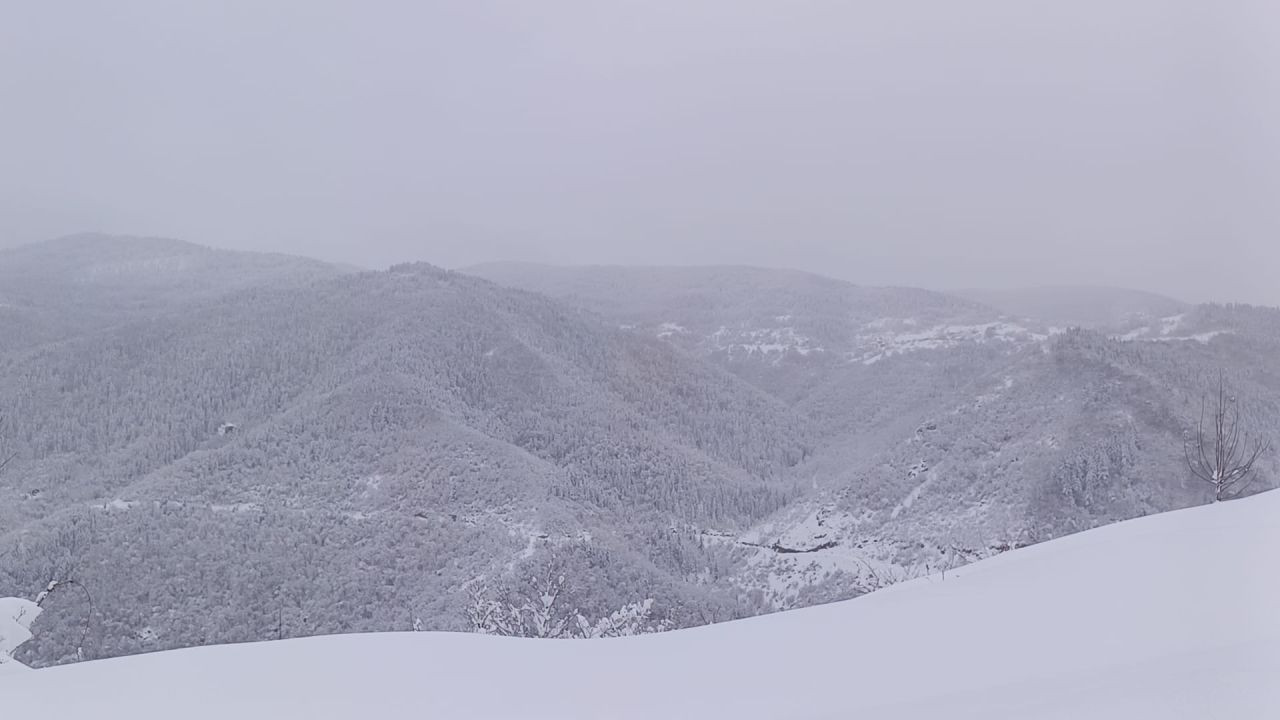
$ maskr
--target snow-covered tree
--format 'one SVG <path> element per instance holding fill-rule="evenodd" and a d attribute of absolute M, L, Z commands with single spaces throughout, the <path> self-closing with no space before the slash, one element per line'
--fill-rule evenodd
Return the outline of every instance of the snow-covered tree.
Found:
<path fill-rule="evenodd" d="M 536 591 L 535 600 L 522 608 L 522 615 L 528 618 L 528 627 L 531 631 L 530 636 L 541 638 L 557 638 L 564 637 L 569 623 L 569 618 L 562 615 L 557 604 L 565 585 L 565 575 L 549 576 L 541 578 L 531 578 L 530 582 Z"/>
<path fill-rule="evenodd" d="M 467 609 L 468 620 L 473 631 L 477 633 L 506 636 L 519 636 L 523 634 L 524 621 L 521 607 L 502 602 L 492 597 L 487 585 L 479 584 L 472 586 L 469 590 L 471 601 Z"/>
<path fill-rule="evenodd" d="M 653 599 L 647 599 L 627 604 L 607 616 L 593 620 L 575 610 L 568 611 L 560 605 L 566 584 L 564 574 L 530 578 L 529 582 L 535 592 L 532 600 L 517 604 L 494 599 L 484 584 L 474 585 L 470 588 L 471 602 L 466 612 L 473 631 L 485 634 L 540 638 L 593 638 L 620 637 L 663 631 L 670 626 L 665 622 L 655 622 L 652 617 Z"/>
<path fill-rule="evenodd" d="M 652 617 L 653 598 L 630 603 L 608 615 L 593 622 L 581 614 L 576 614 L 577 636 L 585 638 L 623 637 L 658 632 L 669 629 L 669 624 L 665 621 L 655 622 Z"/>
<path fill-rule="evenodd" d="M 518 604 L 500 601 L 491 597 L 485 585 L 474 586 L 471 591 L 472 601 L 466 613 L 474 631 L 488 634 L 544 638 L 566 638 L 571 616 L 558 605 L 566 584 L 564 575 L 548 575 L 541 577 L 530 577 L 528 583 L 533 592 L 531 600 Z"/>

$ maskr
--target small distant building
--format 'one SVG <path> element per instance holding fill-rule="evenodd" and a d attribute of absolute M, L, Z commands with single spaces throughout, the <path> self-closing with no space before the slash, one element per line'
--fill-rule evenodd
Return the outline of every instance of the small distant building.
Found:
<path fill-rule="evenodd" d="M 219 436 L 224 436 L 233 434 L 239 429 L 237 424 L 228 422 L 223 424 L 218 428 L 217 432 Z"/>

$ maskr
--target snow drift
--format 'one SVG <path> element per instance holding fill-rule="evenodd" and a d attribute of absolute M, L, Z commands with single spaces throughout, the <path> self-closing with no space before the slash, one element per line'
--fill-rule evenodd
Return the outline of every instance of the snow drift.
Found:
<path fill-rule="evenodd" d="M 267 643 L 199 648 L 4 675 L 0 680 L 0 713 L 5 717 L 91 717 L 99 720 L 418 717 L 425 718 L 772 718 L 1013 718 L 1028 719 L 1280 718 L 1280 576 L 1274 565 L 1280 542 L 1280 491 L 1247 499 L 1144 518 L 1071 536 L 842 603 L 667 634 L 609 640 L 547 641 L 432 633 L 337 636 Z"/>

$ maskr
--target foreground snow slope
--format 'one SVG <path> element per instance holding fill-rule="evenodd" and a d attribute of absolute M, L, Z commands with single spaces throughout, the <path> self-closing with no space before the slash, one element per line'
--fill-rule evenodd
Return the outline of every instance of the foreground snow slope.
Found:
<path fill-rule="evenodd" d="M 844 603 L 654 636 L 599 641 L 543 641 L 432 633 L 339 636 L 236 646 L 207 647 L 0 676 L 0 717 L 84 717 L 98 720 L 411 717 L 428 718 L 777 718 L 1020 718 L 1124 718 L 1280 718 L 1280 491 L 1244 500 L 1134 520 L 1010 553 L 938 577 L 926 578 Z"/>

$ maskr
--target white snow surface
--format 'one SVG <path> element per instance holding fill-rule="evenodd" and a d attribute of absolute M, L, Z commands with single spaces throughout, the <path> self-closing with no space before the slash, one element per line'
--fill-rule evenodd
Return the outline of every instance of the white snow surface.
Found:
<path fill-rule="evenodd" d="M 6 673 L 12 670 L 27 668 L 12 658 L 12 653 L 22 644 L 32 637 L 30 627 L 41 612 L 41 608 L 31 601 L 19 598 L 0 598 L 0 673 Z M 0 711 L 4 706 L 0 700 Z"/>
<path fill-rule="evenodd" d="M 1132 719 L 1280 718 L 1280 574 L 1274 570 L 1274 550 L 1280 547 L 1280 492 L 1139 519 L 1004 554 L 937 576 L 917 579 L 851 601 L 665 634 L 606 640 L 531 640 L 442 633 L 351 635 L 172 651 L 0 676 L 0 713 L 5 717 L 90 717 L 96 720 L 309 718 L 316 719 L 391 717 L 514 719 L 807 719 L 866 718 L 916 720 L 982 718 L 1128 720 Z"/>

